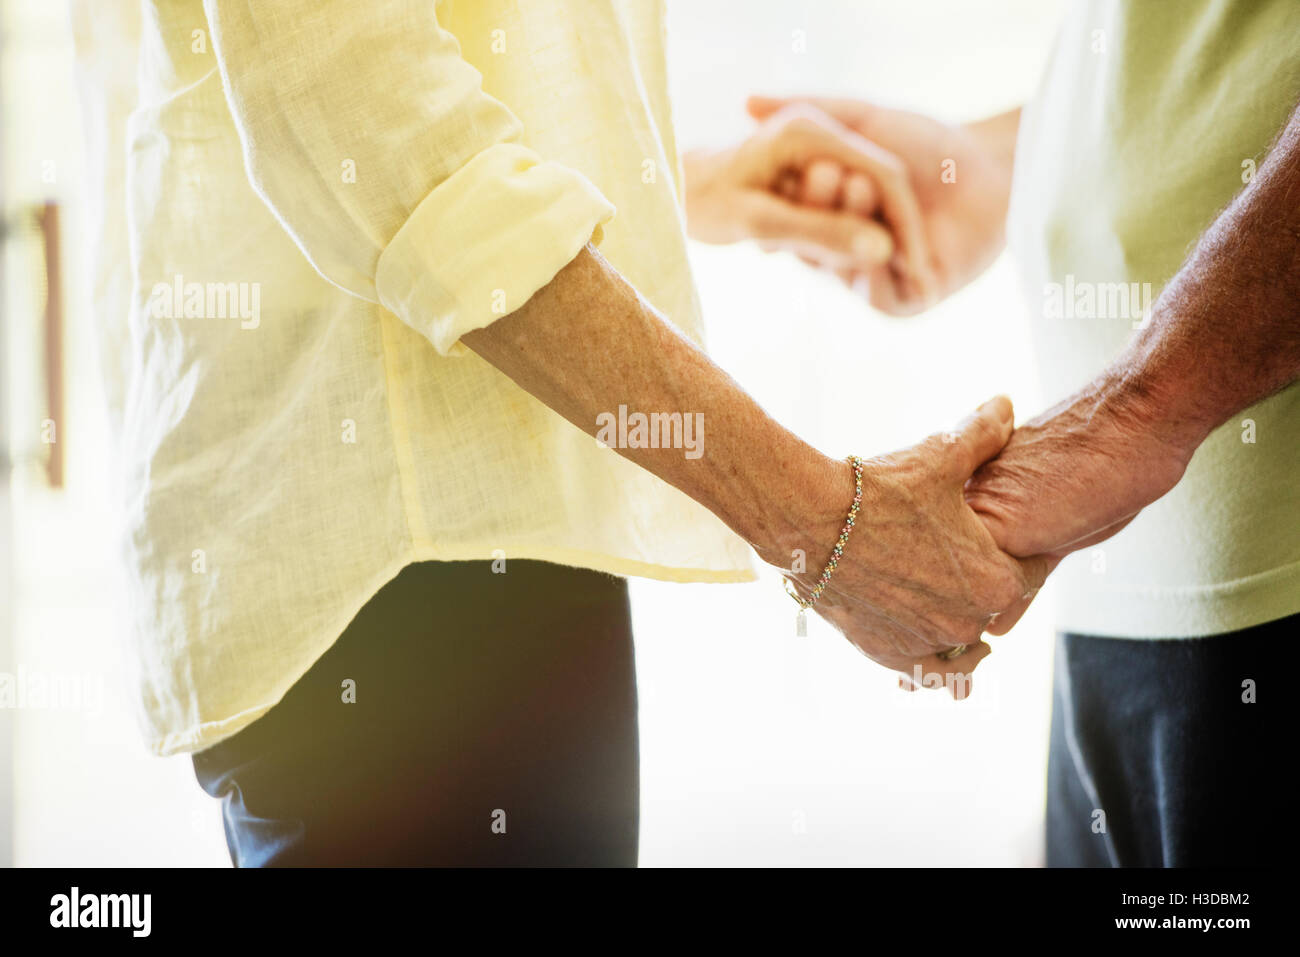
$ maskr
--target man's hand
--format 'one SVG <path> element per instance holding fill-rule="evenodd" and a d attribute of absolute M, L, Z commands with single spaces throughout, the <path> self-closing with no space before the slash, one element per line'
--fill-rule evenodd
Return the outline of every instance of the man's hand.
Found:
<path fill-rule="evenodd" d="M 1011 608 L 1027 605 L 1047 574 L 1049 563 L 1044 557 L 1017 561 L 1002 552 L 981 520 L 964 502 L 962 488 L 972 472 L 1002 449 L 1012 431 L 1011 402 L 1001 397 L 988 402 L 954 432 L 935 436 L 911 448 L 865 462 L 864 494 L 858 520 L 826 591 L 814 607 L 868 657 L 905 675 L 943 675 L 947 687 L 967 690 L 963 682 L 953 683 L 953 675 L 966 676 L 989 651 L 981 636 L 995 617 Z M 813 511 L 792 520 L 792 533 L 781 550 L 759 549 L 764 560 L 783 569 L 791 566 L 796 548 L 805 554 L 805 572 L 789 576 L 806 599 L 842 526 L 852 487 L 849 467 L 840 466 L 822 489 L 795 504 L 811 503 Z M 970 645 L 970 651 L 952 660 L 939 659 L 936 653 L 961 644 Z"/>
<path fill-rule="evenodd" d="M 1000 546 L 1013 555 L 1051 555 L 1057 560 L 1072 551 L 1096 543 L 1118 532 L 1144 507 L 1165 494 L 1178 483 L 1202 434 L 1194 432 L 1181 437 L 1157 427 L 1162 415 L 1157 403 L 1112 374 L 1105 374 L 1089 386 L 1016 429 L 1003 451 L 977 471 L 966 486 L 966 501 L 982 517 Z"/>
<path fill-rule="evenodd" d="M 1119 532 L 1146 506 L 1173 488 L 1180 479 L 1199 441 L 1199 434 L 1176 435 L 1159 425 L 1161 414 L 1158 403 L 1136 391 L 1130 383 L 1107 372 L 1078 393 L 1017 428 L 999 455 L 979 468 L 966 486 L 965 499 L 987 526 L 998 545 L 1012 555 L 1038 555 L 1046 561 L 1046 575 L 1070 552 L 1096 544 Z M 994 635 L 1006 634 L 1020 619 L 1034 595 L 1003 610 L 987 630 Z"/>
<path fill-rule="evenodd" d="M 911 315 L 963 287 L 990 265 L 1003 248 L 1019 109 L 974 124 L 948 125 L 919 114 L 884 108 L 863 101 L 819 98 L 782 99 L 755 96 L 747 103 L 750 114 L 761 120 L 798 105 L 813 106 L 904 162 L 923 217 L 925 235 L 937 284 L 936 295 L 928 299 L 901 278 L 895 262 L 869 269 L 839 269 L 839 276 L 853 285 L 865 277 L 872 306 L 892 315 Z M 805 179 L 797 199 L 815 206 L 823 204 L 844 185 L 825 175 L 817 181 Z"/>
<path fill-rule="evenodd" d="M 829 270 L 870 273 L 893 261 L 900 283 L 913 296 L 933 295 L 935 286 L 924 222 L 904 164 L 880 147 L 812 107 L 794 105 L 770 112 L 751 136 L 735 148 L 710 153 L 693 151 L 684 157 L 688 230 L 694 238 L 717 244 L 753 239 L 766 249 L 791 251 L 813 264 Z M 800 183 L 830 180 L 850 198 L 847 204 L 792 201 Z"/>

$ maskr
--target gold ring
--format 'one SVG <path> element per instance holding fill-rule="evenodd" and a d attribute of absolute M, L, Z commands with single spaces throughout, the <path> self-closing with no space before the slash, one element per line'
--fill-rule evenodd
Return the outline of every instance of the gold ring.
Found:
<path fill-rule="evenodd" d="M 969 649 L 968 644 L 961 644 L 940 652 L 936 653 L 936 657 L 943 660 L 951 660 L 959 657 L 965 654 Z"/>

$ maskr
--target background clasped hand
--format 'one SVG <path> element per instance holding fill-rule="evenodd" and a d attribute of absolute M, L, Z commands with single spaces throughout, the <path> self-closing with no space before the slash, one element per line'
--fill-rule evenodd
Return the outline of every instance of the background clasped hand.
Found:
<path fill-rule="evenodd" d="M 975 123 L 947 124 L 923 115 L 852 99 L 752 97 L 748 103 L 749 114 L 764 123 L 796 107 L 811 110 L 826 123 L 849 130 L 900 165 L 905 175 L 891 184 L 890 194 L 910 193 L 907 208 L 918 210 L 925 252 L 930 258 L 924 270 L 933 282 L 925 287 L 905 281 L 893 261 L 864 269 L 860 264 L 831 269 L 855 289 L 864 284 L 871 306 L 893 316 L 917 314 L 971 281 L 996 258 L 1005 244 L 1005 223 L 1010 196 L 1013 150 L 1019 117 L 1018 110 Z M 857 175 L 847 167 L 822 162 L 808 169 L 800 181 L 783 181 L 783 195 L 812 208 L 841 208 L 853 212 L 863 212 L 853 197 L 872 188 L 852 182 Z M 892 226 L 894 221 L 887 217 L 880 221 Z"/>
<path fill-rule="evenodd" d="M 943 684 L 958 698 L 969 693 L 969 673 L 991 649 L 981 638 L 998 614 L 1027 602 L 1042 583 L 1050 565 L 1046 558 L 1015 559 L 999 549 L 988 529 L 964 499 L 963 488 L 974 471 L 1002 450 L 1012 432 L 1013 415 L 1010 401 L 1001 396 L 984 405 L 954 432 L 933 436 L 914 447 L 864 461 L 864 497 L 857 522 L 837 569 L 814 609 L 837 628 L 867 657 L 904 675 L 904 687 L 912 685 L 918 670 L 924 684 Z M 849 466 L 837 464 L 791 542 L 807 554 L 807 571 L 787 575 L 806 599 L 843 521 L 853 486 Z M 950 661 L 937 656 L 940 652 L 962 643 L 971 646 L 967 653 Z M 762 557 L 782 569 L 791 565 L 791 551 Z"/>
<path fill-rule="evenodd" d="M 684 157 L 688 227 L 693 238 L 714 244 L 754 239 L 765 249 L 791 251 L 813 265 L 843 274 L 888 272 L 905 295 L 921 300 L 932 299 L 936 288 L 925 224 L 904 162 L 810 104 L 791 104 L 768 111 L 752 135 L 736 147 L 713 152 L 691 152 Z"/>

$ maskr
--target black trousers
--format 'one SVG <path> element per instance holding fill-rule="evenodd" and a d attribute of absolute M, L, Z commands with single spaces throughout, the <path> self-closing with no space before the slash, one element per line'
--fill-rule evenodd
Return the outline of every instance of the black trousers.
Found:
<path fill-rule="evenodd" d="M 427 865 L 555 865 L 636 866 L 639 820 L 639 772 L 635 670 L 626 582 L 608 575 L 540 562 L 510 560 L 504 573 L 493 573 L 490 562 L 422 563 L 409 566 L 372 598 L 335 643 L 271 711 L 233 737 L 193 756 L 196 776 L 206 792 L 221 799 L 228 844 L 236 866 Z"/>
<path fill-rule="evenodd" d="M 1283 794 L 1288 792 L 1294 740 L 1289 713 L 1291 651 L 1300 635 L 1300 615 L 1233 633 L 1194 639 L 1134 640 L 1065 634 L 1058 638 L 1049 766 L 1047 864 L 1068 867 L 1115 866 L 1261 866 L 1275 861 L 1287 816 L 1279 813 Z"/>

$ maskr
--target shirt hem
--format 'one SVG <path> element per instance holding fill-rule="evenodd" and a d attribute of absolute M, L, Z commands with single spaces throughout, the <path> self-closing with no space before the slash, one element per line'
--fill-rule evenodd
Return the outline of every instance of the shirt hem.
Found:
<path fill-rule="evenodd" d="M 390 562 L 361 594 L 361 600 L 349 605 L 345 614 L 335 619 L 336 625 L 323 631 L 330 636 L 311 656 L 305 667 L 290 677 L 269 702 L 250 707 L 224 718 L 199 723 L 181 731 L 145 739 L 150 754 L 162 757 L 198 752 L 215 745 L 239 732 L 272 709 L 333 644 L 370 599 L 409 564 L 424 561 L 453 561 L 492 560 L 494 551 L 504 552 L 507 559 L 544 561 L 608 573 L 622 577 L 642 577 L 666 582 L 728 584 L 753 581 L 758 577 L 751 563 L 746 568 L 709 568 L 677 567 L 629 559 L 586 550 L 532 546 L 426 545 L 413 548 L 409 553 Z"/>
<path fill-rule="evenodd" d="M 1172 640 L 1207 637 L 1235 632 L 1300 613 L 1300 561 L 1228 582 L 1167 588 L 1144 586 L 1067 589 L 1059 598 L 1055 623 L 1058 632 L 1091 636 L 1152 640 Z"/>

